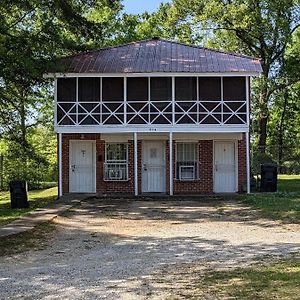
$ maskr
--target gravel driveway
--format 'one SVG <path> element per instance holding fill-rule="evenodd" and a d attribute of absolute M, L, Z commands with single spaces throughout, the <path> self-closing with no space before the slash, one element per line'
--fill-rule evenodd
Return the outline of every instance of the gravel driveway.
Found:
<path fill-rule="evenodd" d="M 257 213 L 233 201 L 220 202 L 212 201 L 208 203 L 197 201 L 104 201 L 97 199 L 91 199 L 80 204 L 64 216 L 56 218 L 57 230 L 50 238 L 50 246 L 43 250 L 28 252 L 24 254 L 11 257 L 0 258 L 0 299 L 7 299 L 163 299 L 172 294 L 180 298 L 181 289 L 191 288 L 189 280 L 195 269 L 227 268 L 247 265 L 262 259 L 279 258 L 300 251 L 300 232 L 298 226 L 283 226 L 278 223 L 261 219 Z"/>

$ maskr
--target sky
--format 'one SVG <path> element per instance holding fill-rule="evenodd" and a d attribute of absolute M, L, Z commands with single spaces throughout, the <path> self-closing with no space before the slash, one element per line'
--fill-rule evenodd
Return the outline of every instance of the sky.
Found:
<path fill-rule="evenodd" d="M 156 10 L 159 6 L 161 2 L 167 3 L 165 2 L 170 2 L 170 0 L 123 0 L 124 9 L 126 13 L 136 14 L 141 13 L 142 13 L 145 11 L 151 13 Z"/>

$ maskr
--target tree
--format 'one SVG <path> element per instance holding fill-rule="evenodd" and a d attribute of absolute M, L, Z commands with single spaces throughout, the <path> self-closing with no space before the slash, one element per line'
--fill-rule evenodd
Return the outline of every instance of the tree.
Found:
<path fill-rule="evenodd" d="M 258 86 L 258 92 L 255 98 L 255 109 L 257 109 L 257 119 L 259 126 L 259 140 L 258 144 L 261 151 L 265 152 L 267 136 L 267 127 L 269 116 L 269 106 L 273 90 L 270 79 L 276 77 L 287 47 L 291 41 L 293 33 L 300 25 L 300 5 L 299 0 L 213 0 L 208 2 L 203 0 L 174 0 L 174 4 L 179 13 L 177 14 L 186 20 L 190 20 L 191 26 L 195 29 L 206 33 L 213 44 L 225 49 L 237 52 L 242 52 L 257 57 L 261 58 L 263 73 Z"/>
<path fill-rule="evenodd" d="M 112 36 L 112 24 L 121 8 L 120 1 L 102 0 L 11 0 L 2 0 L 0 8 L 0 16 L 1 20 L 0 27 L 0 138 L 5 139 L 8 149 L 6 156 L 12 166 L 17 161 L 26 166 L 43 160 L 43 155 L 39 155 L 30 137 L 33 129 L 45 122 L 44 113 L 40 119 L 42 109 L 52 102 L 48 96 L 51 89 L 51 83 L 42 77 L 55 63 L 56 59 L 61 56 L 88 49 L 94 45 L 93 41 L 97 40 L 99 46 Z M 13 168 L 21 174 L 26 177 L 18 168 Z"/>

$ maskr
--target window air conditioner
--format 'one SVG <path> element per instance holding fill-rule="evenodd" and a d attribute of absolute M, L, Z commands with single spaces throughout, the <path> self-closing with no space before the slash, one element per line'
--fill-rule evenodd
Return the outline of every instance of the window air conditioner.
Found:
<path fill-rule="evenodd" d="M 123 177 L 123 170 L 119 169 L 118 170 L 112 169 L 110 169 L 108 173 L 109 180 L 121 180 Z"/>
<path fill-rule="evenodd" d="M 195 178 L 195 167 L 193 166 L 180 166 L 179 169 L 179 179 L 183 181 L 186 180 L 194 180 Z"/>

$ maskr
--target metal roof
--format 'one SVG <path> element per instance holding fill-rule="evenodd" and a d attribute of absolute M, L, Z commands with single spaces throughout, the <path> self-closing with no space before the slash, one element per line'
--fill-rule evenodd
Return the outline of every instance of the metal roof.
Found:
<path fill-rule="evenodd" d="M 230 73 L 234 72 L 257 73 L 262 73 L 261 63 L 259 59 L 243 55 L 219 51 L 160 39 L 155 39 L 140 41 L 127 44 L 82 53 L 59 60 L 58 68 L 63 68 L 63 73 L 154 73 L 158 72 L 177 73 Z"/>

